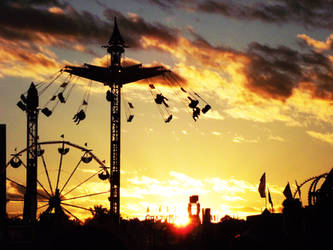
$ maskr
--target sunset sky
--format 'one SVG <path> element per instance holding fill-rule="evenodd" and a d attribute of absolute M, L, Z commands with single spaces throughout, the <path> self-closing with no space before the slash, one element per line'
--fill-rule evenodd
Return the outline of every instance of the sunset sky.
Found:
<path fill-rule="evenodd" d="M 188 107 L 175 88 L 159 84 L 154 80 L 125 85 L 122 90 L 135 108 L 133 122 L 127 123 L 123 112 L 121 155 L 121 214 L 125 217 L 144 217 L 148 206 L 151 213 L 159 214 L 159 210 L 186 216 L 188 197 L 197 193 L 202 208 L 212 208 L 212 214 L 243 217 L 264 210 L 265 202 L 259 195 L 258 186 L 261 175 L 265 172 L 275 209 L 279 210 L 284 197 L 282 192 L 287 183 L 295 190 L 295 179 L 299 184 L 306 179 L 329 171 L 332 167 L 333 153 L 333 32 L 333 2 L 328 0 L 274 0 L 270 1 L 250 0 L 219 1 L 189 0 L 124 0 L 120 1 L 96 0 L 63 1 L 59 0 L 1 0 L 0 5 L 0 123 L 7 124 L 7 147 L 8 159 L 15 149 L 24 149 L 26 141 L 26 116 L 16 105 L 21 94 L 26 92 L 31 82 L 49 81 L 64 65 L 81 65 L 85 63 L 100 65 L 108 59 L 104 48 L 111 35 L 115 15 L 121 33 L 128 46 L 124 55 L 124 60 L 140 62 L 146 65 L 163 65 L 184 78 L 184 87 L 197 93 L 211 105 L 212 109 L 195 122 Z M 109 164 L 110 108 L 105 98 L 106 87 L 93 81 L 86 119 L 77 126 L 72 119 L 79 106 L 89 82 L 78 81 L 66 104 L 59 104 L 49 118 L 39 114 L 39 141 L 59 140 L 62 133 L 65 139 L 83 146 L 85 142 L 100 159 Z M 149 91 L 148 83 L 153 83 L 167 97 L 174 119 L 169 123 L 164 122 Z M 79 204 L 92 207 L 91 202 L 108 206 L 107 196 L 83 201 Z M 108 184 L 95 181 L 86 188 L 96 192 L 108 189 Z M 41 108 L 52 95 L 52 90 L 40 96 Z M 307 187 L 303 187 L 301 195 L 306 206 Z M 58 164 L 58 156 L 55 151 L 49 158 Z M 56 90 L 60 81 L 51 86 Z M 19 179 L 24 177 L 11 173 Z M 73 155 L 68 157 L 76 162 Z"/>

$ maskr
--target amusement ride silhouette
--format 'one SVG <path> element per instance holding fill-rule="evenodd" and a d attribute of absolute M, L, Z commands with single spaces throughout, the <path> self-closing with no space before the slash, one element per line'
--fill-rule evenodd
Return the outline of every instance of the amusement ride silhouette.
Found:
<path fill-rule="evenodd" d="M 88 79 L 89 83 L 78 109 L 77 113 L 73 116 L 73 120 L 77 125 L 86 118 L 86 114 L 90 96 L 92 81 L 100 82 L 111 89 L 106 92 L 106 98 L 110 105 L 110 167 L 100 164 L 110 183 L 110 212 L 113 217 L 115 222 L 118 223 L 120 216 L 120 148 L 121 126 L 121 102 L 124 97 L 121 92 L 123 85 L 141 80 L 148 80 L 147 84 L 154 101 L 157 105 L 165 123 L 169 123 L 173 117 L 170 111 L 168 100 L 155 85 L 150 82 L 154 77 L 160 77 L 168 86 L 172 88 L 188 108 L 192 110 L 194 122 L 198 120 L 200 113 L 204 114 L 212 108 L 201 96 L 192 90 L 185 89 L 183 79 L 169 70 L 161 66 L 147 67 L 143 67 L 141 63 L 127 66 L 123 66 L 121 62 L 122 55 L 127 47 L 119 31 L 116 18 L 115 17 L 113 32 L 107 46 L 101 46 L 106 48 L 111 58 L 109 66 L 104 67 L 87 64 L 80 66 L 74 66 L 68 65 L 61 69 L 50 81 L 46 81 L 36 84 L 32 83 L 28 92 L 21 95 L 21 99 L 16 105 L 27 113 L 27 147 L 22 152 L 27 152 L 26 177 L 27 182 L 24 203 L 24 211 L 23 216 L 26 221 L 34 221 L 36 218 L 38 196 L 37 189 L 37 169 L 37 160 L 40 155 L 39 149 L 42 144 L 38 144 L 38 117 L 39 109 L 47 117 L 51 116 L 57 105 L 66 103 L 73 89 L 78 78 Z M 63 211 L 59 207 L 59 200 L 62 200 L 61 192 L 57 192 L 58 188 L 58 181 L 55 189 L 55 193 L 50 194 L 48 211 L 57 208 L 57 211 Z M 39 107 L 39 97 L 58 82 L 61 82 L 48 100 L 45 105 Z M 134 115 L 134 104 L 125 100 L 124 105 L 127 122 L 132 122 Z M 19 155 L 18 152 L 11 161 L 16 159 L 19 162 L 23 162 L 18 159 Z M 60 163 L 58 174 L 58 180 L 61 172 L 61 165 Z M 85 149 L 81 149 L 86 153 L 92 155 Z M 62 160 L 63 155 L 64 155 L 59 151 Z"/>

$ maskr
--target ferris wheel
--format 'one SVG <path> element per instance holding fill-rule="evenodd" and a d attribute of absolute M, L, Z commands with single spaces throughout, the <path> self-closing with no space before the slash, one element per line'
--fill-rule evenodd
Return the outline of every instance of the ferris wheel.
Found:
<path fill-rule="evenodd" d="M 39 217 L 47 215 L 53 215 L 80 221 L 90 215 L 93 207 L 97 204 L 107 204 L 110 187 L 109 178 L 109 171 L 104 162 L 99 159 L 88 147 L 86 143 L 84 147 L 64 140 L 54 141 L 39 142 L 37 146 L 38 150 L 37 193 L 37 213 Z M 7 168 L 7 209 L 8 217 L 22 217 L 24 208 L 24 200 L 26 177 L 25 153 L 29 148 L 25 148 L 21 150 L 15 150 L 6 166 Z"/>
<path fill-rule="evenodd" d="M 331 169 L 331 173 L 324 173 L 320 175 L 311 177 L 307 179 L 300 184 L 295 183 L 297 188 L 293 195 L 294 199 L 298 196 L 301 200 L 301 188 L 308 184 L 309 184 L 307 201 L 309 206 L 313 206 L 317 204 L 320 199 L 323 195 L 323 193 L 325 197 L 329 195 L 325 193 L 328 191 L 324 189 L 325 184 L 323 188 L 323 183 L 325 183 L 328 176 L 333 173 Z"/>

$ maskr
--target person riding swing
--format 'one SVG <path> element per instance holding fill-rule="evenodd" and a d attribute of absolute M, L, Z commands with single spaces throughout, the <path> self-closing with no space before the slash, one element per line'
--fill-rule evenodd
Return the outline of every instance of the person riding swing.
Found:
<path fill-rule="evenodd" d="M 169 106 L 166 102 L 165 100 L 168 100 L 166 97 L 161 94 L 157 94 L 155 98 L 155 102 L 158 104 L 162 104 L 163 103 L 166 107 L 170 107 Z"/>
<path fill-rule="evenodd" d="M 193 115 L 192 116 L 195 122 L 199 117 L 200 113 L 200 108 L 197 107 L 193 109 Z"/>
<path fill-rule="evenodd" d="M 81 121 L 85 119 L 86 117 L 86 115 L 83 109 L 82 109 L 76 114 L 75 114 L 73 118 L 74 122 L 76 122 L 76 124 L 77 126 L 80 122 Z"/>

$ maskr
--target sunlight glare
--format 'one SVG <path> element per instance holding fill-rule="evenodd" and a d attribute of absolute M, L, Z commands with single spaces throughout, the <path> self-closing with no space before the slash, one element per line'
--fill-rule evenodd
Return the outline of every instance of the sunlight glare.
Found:
<path fill-rule="evenodd" d="M 184 215 L 186 216 L 182 215 L 184 216 L 176 216 L 175 220 L 174 221 L 174 225 L 177 227 L 184 227 L 188 225 L 190 221 L 189 220 L 188 216 Z"/>

